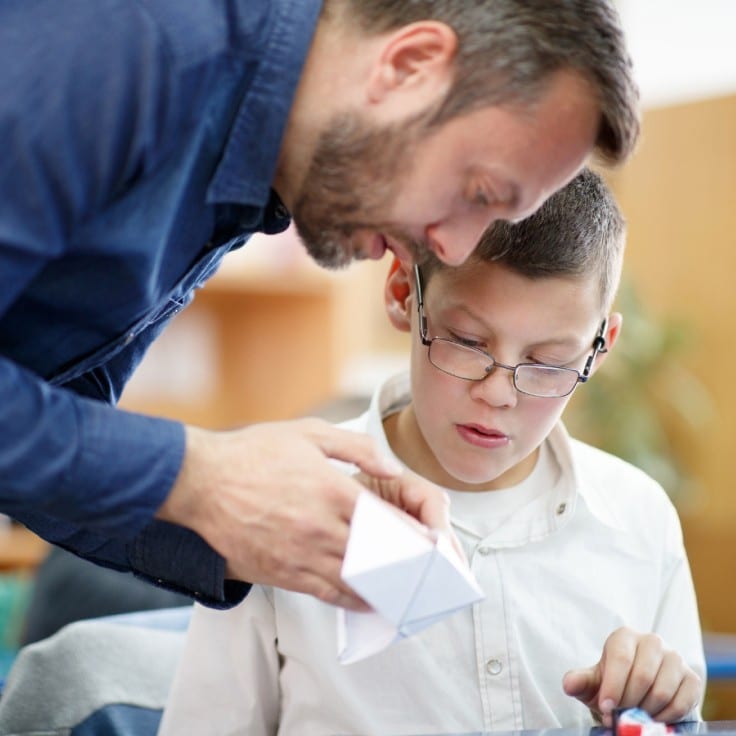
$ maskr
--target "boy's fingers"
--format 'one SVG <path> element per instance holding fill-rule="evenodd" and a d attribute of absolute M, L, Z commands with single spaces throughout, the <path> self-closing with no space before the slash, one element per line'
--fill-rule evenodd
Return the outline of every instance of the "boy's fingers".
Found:
<path fill-rule="evenodd" d="M 691 711 L 694 706 L 699 702 L 702 695 L 702 680 L 686 663 L 679 653 L 669 649 L 664 655 L 656 680 L 641 703 L 641 707 L 658 720 L 667 722 L 680 720 Z"/>
<path fill-rule="evenodd" d="M 651 711 L 653 716 L 659 721 L 669 723 L 677 722 L 692 712 L 701 700 L 702 696 L 702 681 L 691 669 L 688 675 L 683 680 L 674 696 L 665 708 L 657 712 Z"/>
<path fill-rule="evenodd" d="M 622 627 L 611 634 L 605 642 L 603 653 L 600 663 L 601 679 L 598 697 L 599 711 L 605 715 L 609 715 L 612 707 L 628 707 L 628 703 L 624 701 L 624 695 L 637 652 L 637 637 L 634 632 L 626 628 Z"/>
<path fill-rule="evenodd" d="M 569 696 L 574 697 L 587 704 L 593 701 L 598 691 L 600 684 L 600 676 L 598 666 L 577 669 L 568 671 L 563 678 L 563 690 Z"/>
<path fill-rule="evenodd" d="M 641 706 L 649 692 L 666 692 L 668 699 L 677 690 L 681 677 L 681 672 L 676 674 L 671 666 L 666 666 L 664 644 L 661 638 L 655 634 L 637 635 L 631 632 L 632 638 L 636 641 L 634 653 L 629 666 L 629 670 L 625 686 L 620 698 L 620 706 L 625 707 Z M 656 709 L 661 709 L 663 703 L 659 703 Z"/>

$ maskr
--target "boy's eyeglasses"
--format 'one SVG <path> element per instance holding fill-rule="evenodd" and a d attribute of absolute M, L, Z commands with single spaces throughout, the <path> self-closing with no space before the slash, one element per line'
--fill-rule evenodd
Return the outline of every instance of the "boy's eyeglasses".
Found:
<path fill-rule="evenodd" d="M 422 343 L 428 347 L 428 357 L 432 365 L 445 373 L 464 380 L 481 381 L 491 374 L 497 366 L 513 373 L 513 384 L 516 390 L 526 395 L 543 398 L 562 398 L 572 393 L 578 383 L 585 383 L 589 378 L 597 354 L 606 352 L 605 343 L 605 332 L 608 319 L 604 319 L 593 342 L 592 352 L 587 359 L 582 373 L 574 369 L 537 363 L 521 363 L 515 366 L 508 366 L 497 361 L 489 354 L 481 349 L 465 345 L 453 339 L 440 337 L 427 338 L 427 321 L 424 312 L 421 275 L 419 267 L 414 265 L 419 323 L 419 335 Z"/>

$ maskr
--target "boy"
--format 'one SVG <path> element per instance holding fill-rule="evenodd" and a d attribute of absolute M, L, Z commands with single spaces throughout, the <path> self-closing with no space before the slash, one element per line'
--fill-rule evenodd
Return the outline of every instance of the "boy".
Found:
<path fill-rule="evenodd" d="M 258 586 L 238 608 L 223 614 L 197 606 L 162 725 L 162 734 L 428 734 L 609 725 L 613 707 L 639 705 L 664 722 L 698 717 L 703 690 L 704 662 L 696 602 L 677 515 L 661 487 L 633 466 L 570 438 L 559 419 L 573 391 L 592 376 L 618 339 L 622 315 L 609 312 L 620 276 L 624 238 L 623 220 L 599 176 L 585 170 L 536 214 L 517 224 L 495 223 L 467 264 L 453 269 L 431 259 L 416 269 L 397 263 L 386 281 L 385 302 L 392 325 L 412 335 L 410 376 L 395 377 L 379 388 L 367 413 L 347 425 L 373 435 L 404 465 L 449 490 L 453 525 L 486 599 L 367 659 L 345 667 L 336 663 L 335 610 L 306 596 Z"/>

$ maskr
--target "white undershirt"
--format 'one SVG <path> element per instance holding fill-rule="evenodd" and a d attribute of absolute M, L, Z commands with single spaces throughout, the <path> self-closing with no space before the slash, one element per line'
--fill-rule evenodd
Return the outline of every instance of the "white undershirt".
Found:
<path fill-rule="evenodd" d="M 531 507 L 538 506 L 535 502 L 543 496 L 549 497 L 548 490 L 559 483 L 561 476 L 561 470 L 546 442 L 541 445 L 537 460 L 531 473 L 519 483 L 507 488 L 488 491 L 459 491 L 447 489 L 451 503 L 451 513 L 454 525 L 474 537 L 482 539 L 491 535 L 517 515 L 524 515 L 524 510 L 532 511 Z"/>

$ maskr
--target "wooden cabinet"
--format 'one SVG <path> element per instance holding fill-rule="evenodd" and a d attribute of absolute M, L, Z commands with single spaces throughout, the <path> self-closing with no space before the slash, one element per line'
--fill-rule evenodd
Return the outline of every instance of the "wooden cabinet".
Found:
<path fill-rule="evenodd" d="M 387 317 L 383 314 L 382 288 L 389 261 L 356 264 L 339 273 L 320 268 L 310 260 L 291 230 L 277 236 L 255 236 L 241 250 L 226 257 L 219 272 L 196 295 L 194 302 L 178 316 L 150 350 L 123 396 L 121 406 L 136 411 L 175 418 L 205 427 L 226 428 L 251 422 L 300 416 L 345 392 L 355 393 L 355 386 L 345 386 L 346 371 L 364 355 L 382 353 L 392 348 Z"/>

